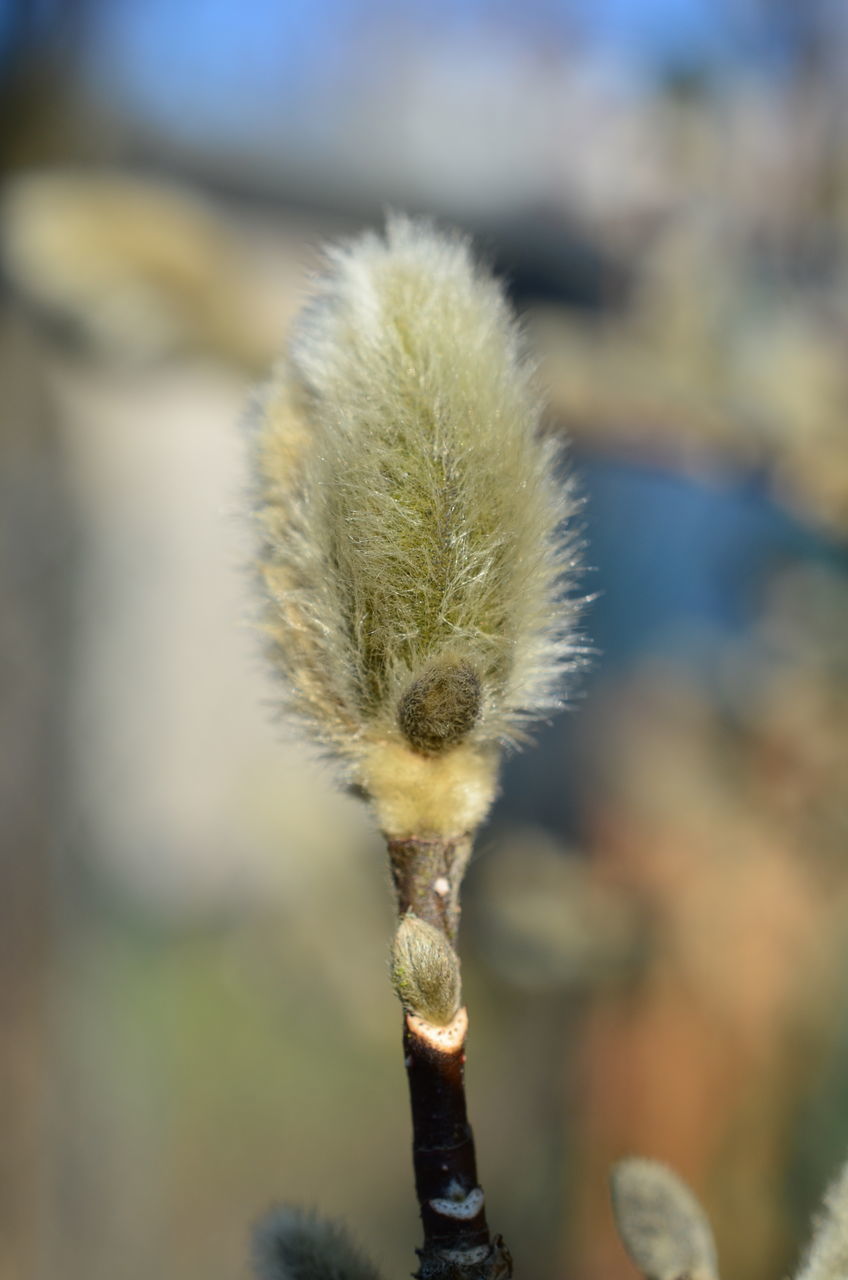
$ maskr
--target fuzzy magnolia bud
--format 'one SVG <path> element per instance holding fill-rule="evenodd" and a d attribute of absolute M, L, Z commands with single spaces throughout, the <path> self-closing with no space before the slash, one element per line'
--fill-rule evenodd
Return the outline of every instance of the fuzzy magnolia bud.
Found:
<path fill-rule="evenodd" d="M 381 1280 L 376 1268 L 353 1244 L 343 1226 L 299 1209 L 284 1206 L 273 1210 L 257 1225 L 253 1237 L 253 1258 L 257 1280 Z"/>
<path fill-rule="evenodd" d="M 715 1280 L 717 1269 L 714 1241 L 709 1223 L 699 1203 L 685 1184 L 665 1165 L 648 1159 L 631 1158 L 614 1165 L 611 1177 L 613 1207 L 620 1236 L 632 1259 L 648 1280 Z"/>
<path fill-rule="evenodd" d="M 844 1280 L 848 1273 L 848 1165 L 846 1165 L 825 1196 L 822 1212 L 816 1222 L 813 1237 L 798 1275 L 798 1280 Z"/>
<path fill-rule="evenodd" d="M 392 835 L 456 835 L 477 827 L 494 797 L 501 746 L 520 741 L 525 723 L 560 706 L 561 676 L 578 663 L 573 629 L 578 606 L 564 589 L 575 559 L 573 537 L 563 529 L 575 506 L 572 491 L 555 476 L 559 445 L 539 432 L 541 404 L 515 321 L 500 285 L 474 262 L 464 239 L 437 233 L 426 222 L 390 218 L 384 238 L 369 234 L 329 251 L 327 269 L 296 326 L 288 351 L 256 403 L 257 514 L 265 543 L 260 559 L 273 661 L 285 678 L 287 706 L 339 763 L 343 777 L 373 800 L 383 830 Z"/>
<path fill-rule="evenodd" d="M 446 1026 L 452 1022 L 460 1007 L 461 985 L 459 961 L 453 948 L 441 931 L 410 913 L 401 919 L 396 932 L 392 952 L 392 981 L 395 992 L 407 1011 L 436 1026 Z"/>

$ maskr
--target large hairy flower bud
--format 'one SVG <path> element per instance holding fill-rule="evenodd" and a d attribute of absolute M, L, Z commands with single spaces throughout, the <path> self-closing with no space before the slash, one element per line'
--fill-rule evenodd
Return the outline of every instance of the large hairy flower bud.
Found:
<path fill-rule="evenodd" d="M 332 250 L 283 360 L 256 401 L 258 512 L 265 538 L 260 567 L 269 603 L 266 616 L 273 659 L 285 678 L 286 702 L 342 767 L 343 776 L 371 796 L 383 829 L 393 837 L 455 835 L 477 827 L 494 797 L 500 748 L 521 740 L 527 722 L 560 706 L 562 673 L 578 659 L 573 630 L 577 605 L 566 593 L 574 546 L 564 527 L 575 503 L 570 488 L 556 477 L 557 444 L 539 433 L 540 402 L 513 317 L 500 285 L 473 261 L 464 239 L 438 233 L 425 223 L 392 217 L 383 239 L 370 233 Z"/>

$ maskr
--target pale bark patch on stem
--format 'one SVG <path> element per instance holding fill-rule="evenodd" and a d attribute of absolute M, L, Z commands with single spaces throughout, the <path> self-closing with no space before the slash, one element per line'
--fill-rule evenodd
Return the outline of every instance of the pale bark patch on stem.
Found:
<path fill-rule="evenodd" d="M 424 1043 L 442 1053 L 454 1053 L 463 1051 L 468 1027 L 468 1018 L 466 1009 L 462 1006 L 451 1023 L 443 1027 L 433 1025 L 422 1018 L 411 1014 L 407 1015 L 407 1025 L 412 1033 Z"/>

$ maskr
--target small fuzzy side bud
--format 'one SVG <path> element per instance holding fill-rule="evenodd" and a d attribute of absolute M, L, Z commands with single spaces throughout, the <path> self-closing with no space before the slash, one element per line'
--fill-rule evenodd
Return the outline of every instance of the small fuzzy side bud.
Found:
<path fill-rule="evenodd" d="M 270 1211 L 258 1224 L 253 1233 L 253 1261 L 257 1280 L 382 1280 L 377 1270 L 352 1242 L 345 1228 L 332 1220 L 322 1219 L 307 1211 L 287 1206 L 281 1206 Z"/>
<path fill-rule="evenodd" d="M 410 913 L 400 920 L 393 944 L 391 976 L 394 990 L 407 1011 L 435 1026 L 448 1026 L 459 1011 L 461 996 L 461 985 L 459 961 L 452 947 L 441 931 Z"/>
<path fill-rule="evenodd" d="M 479 717 L 481 708 L 481 687 L 479 677 L 467 663 L 434 663 L 407 687 L 399 702 L 398 718 L 399 726 L 404 736 L 413 748 L 427 754 L 436 754 L 461 742 L 473 728 Z"/>
<path fill-rule="evenodd" d="M 840 1174 L 825 1195 L 822 1211 L 815 1222 L 813 1237 L 798 1274 L 798 1280 L 843 1280 L 848 1274 L 848 1165 L 844 1165 Z"/>
<path fill-rule="evenodd" d="M 636 1265 L 648 1280 L 715 1280 L 718 1274 L 715 1248 L 711 1229 L 703 1209 L 687 1186 L 666 1166 L 650 1159 L 632 1158 L 615 1164 L 611 1176 L 612 1202 L 618 1230 L 625 1247 Z"/>

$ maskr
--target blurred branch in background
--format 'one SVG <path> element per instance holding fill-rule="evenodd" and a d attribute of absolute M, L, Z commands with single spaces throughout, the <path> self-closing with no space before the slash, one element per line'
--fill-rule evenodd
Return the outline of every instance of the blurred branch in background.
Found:
<path fill-rule="evenodd" d="M 51 1040 L 47 1019 L 56 957 L 52 896 L 55 886 L 54 852 L 61 791 L 61 763 L 68 662 L 69 571 L 73 563 L 74 525 L 60 463 L 55 417 L 38 383 L 38 357 L 29 332 L 7 307 L 0 312 L 0 371 L 4 400 L 0 505 L 2 532 L 0 545 L 0 665 L 2 669 L 3 713 L 0 731 L 0 810 L 3 814 L 2 887 L 0 894 L 0 1109 L 4 1137 L 0 1154 L 0 1277 L 32 1274 L 38 1250 L 39 1194 L 45 1172 L 42 1143 Z"/>
<path fill-rule="evenodd" d="M 0 15 L 0 138 L 0 171 L 4 172 L 28 165 L 60 163 L 70 155 L 78 159 L 98 156 L 113 138 L 103 114 L 88 110 L 84 89 L 82 61 L 98 18 L 105 9 L 100 0 L 5 0 Z"/>

